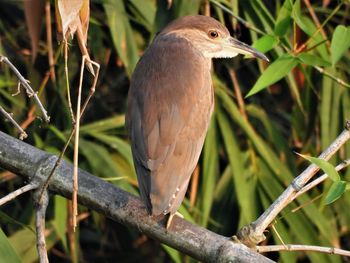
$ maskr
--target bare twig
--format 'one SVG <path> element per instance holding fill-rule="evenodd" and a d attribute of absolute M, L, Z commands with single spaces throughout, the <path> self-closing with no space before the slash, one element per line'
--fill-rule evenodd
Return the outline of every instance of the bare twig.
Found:
<path fill-rule="evenodd" d="M 8 171 L 3 171 L 5 172 L 0 173 L 0 183 L 6 182 L 12 180 L 17 177 L 17 175 Z"/>
<path fill-rule="evenodd" d="M 55 70 L 54 65 L 55 65 L 53 51 L 52 35 L 51 24 L 51 12 L 50 7 L 51 5 L 49 1 L 46 1 L 45 6 L 45 10 L 46 28 L 47 48 L 48 54 L 49 70 L 52 81 L 55 82 L 56 80 L 55 74 Z"/>
<path fill-rule="evenodd" d="M 37 185 L 32 184 L 28 184 L 10 193 L 4 197 L 0 199 L 0 206 L 1 206 L 10 201 L 14 199 L 18 196 L 24 193 L 34 189 L 37 188 Z"/>
<path fill-rule="evenodd" d="M 271 252 L 280 251 L 311 251 L 323 253 L 340 255 L 348 257 L 350 257 L 350 251 L 332 247 L 326 247 L 307 245 L 287 244 L 285 245 L 279 245 L 261 246 L 257 246 L 255 250 L 259 253 Z"/>
<path fill-rule="evenodd" d="M 60 164 L 65 153 L 76 130 L 76 125 L 74 125 L 68 138 L 61 152 L 52 169 L 45 181 L 42 188 L 42 193 L 46 190 L 49 184 L 51 179 L 55 172 L 57 168 Z M 93 83 L 89 91 L 89 93 L 81 109 L 80 116 L 81 119 L 82 117 L 88 104 L 92 97 L 95 92 L 98 78 L 99 77 L 100 65 L 94 61 L 90 61 L 90 63 L 96 67 L 96 72 L 94 78 Z"/>
<path fill-rule="evenodd" d="M 45 216 L 47 207 L 49 200 L 48 193 L 49 192 L 45 191 L 43 197 L 40 197 L 41 193 L 40 188 L 37 188 L 39 189 L 35 191 L 34 197 L 35 217 L 36 233 L 37 249 L 39 257 L 39 262 L 42 263 L 48 263 L 48 257 L 46 248 L 45 233 Z"/>
<path fill-rule="evenodd" d="M 323 22 L 313 33 L 308 39 L 307 41 L 306 41 L 296 49 L 294 53 L 297 54 L 298 54 L 303 51 L 306 47 L 312 40 L 323 28 L 328 22 L 338 11 L 342 5 L 343 3 L 341 2 L 332 12 Z"/>
<path fill-rule="evenodd" d="M 69 78 L 68 67 L 68 44 L 67 40 L 63 40 L 64 54 L 64 66 L 66 85 L 66 90 L 67 94 L 68 106 L 70 112 L 71 118 L 74 127 L 75 122 L 75 119 L 71 101 L 70 90 Z"/>
<path fill-rule="evenodd" d="M 243 227 L 237 234 L 237 238 L 243 243 L 252 247 L 266 239 L 263 233 L 265 230 L 282 210 L 290 203 L 291 203 L 294 197 L 304 186 L 317 172 L 320 168 L 314 164 L 311 164 L 308 168 L 303 171 L 300 175 L 293 180 L 293 181 L 287 188 L 273 203 L 269 208 L 265 210 L 263 214 L 255 221 L 249 225 Z M 347 121 L 345 129 L 333 142 L 325 151 L 320 154 L 319 158 L 329 160 L 340 148 L 343 145 L 350 139 L 350 121 Z"/>
<path fill-rule="evenodd" d="M 336 77 L 330 73 L 326 71 L 322 68 L 318 66 L 314 66 L 315 70 L 316 69 L 322 74 L 332 79 L 338 83 L 339 84 L 347 88 L 350 88 L 350 84 L 345 82 L 345 81 L 341 79 Z"/>
<path fill-rule="evenodd" d="M 76 32 L 77 36 L 78 44 L 83 56 L 82 55 L 83 59 L 85 56 L 85 61 L 87 68 L 94 77 L 95 75 L 95 74 L 92 61 L 90 58 L 88 51 L 84 42 L 84 38 L 83 34 L 82 29 L 81 27 L 78 27 Z"/>
<path fill-rule="evenodd" d="M 72 221 L 74 231 L 77 224 L 77 220 L 76 218 L 78 214 L 77 207 L 77 203 L 78 181 L 78 163 L 79 141 L 79 135 L 80 121 L 82 114 L 85 110 L 89 101 L 94 94 L 99 72 L 99 64 L 95 62 L 90 60 L 88 56 L 84 55 L 82 59 L 82 63 L 81 68 L 79 85 L 78 92 L 77 104 L 76 113 L 75 133 L 74 155 L 73 160 L 73 191 L 72 195 L 73 215 L 73 223 Z M 92 65 L 96 66 L 98 72 L 94 76 L 94 81 L 89 93 L 88 97 L 83 105 L 81 110 L 81 96 L 84 68 L 85 64 L 88 65 Z M 88 63 L 86 62 L 88 59 Z"/>
<path fill-rule="evenodd" d="M 243 99 L 239 83 L 237 77 L 236 73 L 233 68 L 229 68 L 228 71 L 230 76 L 233 83 L 234 90 L 238 104 L 240 112 L 245 120 L 247 120 L 247 116 L 245 108 L 245 104 Z"/>
<path fill-rule="evenodd" d="M 79 135 L 80 123 L 81 101 L 81 97 L 84 69 L 85 61 L 87 57 L 84 55 L 82 59 L 82 61 L 80 73 L 80 77 L 78 90 L 78 94 L 76 110 L 76 120 L 74 128 L 75 128 L 74 154 L 73 157 L 73 187 L 72 200 L 72 204 L 73 210 L 72 208 L 73 216 L 72 214 L 73 223 L 72 221 L 73 230 L 74 232 L 77 225 L 76 218 L 78 214 L 77 207 L 77 203 L 78 181 L 78 164 L 79 142 Z"/>
<path fill-rule="evenodd" d="M 12 115 L 8 113 L 4 110 L 2 106 L 0 106 L 0 112 L 5 118 L 6 119 L 12 123 L 16 128 L 17 129 L 18 129 L 20 133 L 19 137 L 21 141 L 22 140 L 28 137 L 27 133 L 23 130 L 21 126 L 13 119 Z"/>
<path fill-rule="evenodd" d="M 46 111 L 38 97 L 37 93 L 33 91 L 33 90 L 26 79 L 25 79 L 17 69 L 9 60 L 7 57 L 0 55 L 0 63 L 2 62 L 6 64 L 7 64 L 17 77 L 19 80 L 21 84 L 25 89 L 28 96 L 31 97 L 33 96 L 43 115 L 44 120 L 47 122 L 51 121 L 50 120 L 50 118 L 47 114 L 47 111 Z"/>
<path fill-rule="evenodd" d="M 73 216 L 74 218 L 73 211 L 73 205 L 72 200 L 68 200 L 67 205 L 67 209 L 68 211 L 67 216 L 67 223 L 66 221 L 67 227 L 67 235 L 69 247 L 69 251 L 70 257 L 72 263 L 77 263 L 78 261 L 78 253 L 76 245 L 76 238 L 77 234 L 74 229 L 73 222 L 74 221 Z"/>
<path fill-rule="evenodd" d="M 327 36 L 314 10 L 309 0 L 304 0 L 304 2 L 315 24 L 317 28 L 320 28 L 320 32 L 325 40 L 326 39 L 327 39 Z M 330 46 L 330 42 L 327 40 L 326 41 L 326 45 L 327 43 L 328 47 Z"/>
<path fill-rule="evenodd" d="M 308 191 L 324 181 L 328 178 L 328 174 L 324 174 L 319 177 L 306 185 L 299 191 L 293 196 L 292 200 L 296 199 L 298 197 L 304 193 Z M 339 171 L 345 168 L 350 165 L 350 159 L 346 159 L 348 160 L 345 160 L 334 168 L 338 171 Z"/>

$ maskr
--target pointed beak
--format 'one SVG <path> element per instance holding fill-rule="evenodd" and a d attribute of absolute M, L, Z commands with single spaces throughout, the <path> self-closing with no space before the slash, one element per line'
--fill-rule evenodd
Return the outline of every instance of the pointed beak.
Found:
<path fill-rule="evenodd" d="M 269 62 L 269 59 L 262 53 L 248 45 L 232 37 L 229 38 L 230 49 L 235 52 L 239 54 L 250 55 L 254 57 L 259 58 L 268 62 Z"/>

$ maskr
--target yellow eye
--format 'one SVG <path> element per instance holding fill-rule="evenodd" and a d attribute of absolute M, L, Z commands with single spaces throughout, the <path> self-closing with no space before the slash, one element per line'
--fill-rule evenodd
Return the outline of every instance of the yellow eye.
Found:
<path fill-rule="evenodd" d="M 219 33 L 218 32 L 214 30 L 210 30 L 208 33 L 208 36 L 213 39 L 217 38 L 218 36 L 219 38 Z"/>

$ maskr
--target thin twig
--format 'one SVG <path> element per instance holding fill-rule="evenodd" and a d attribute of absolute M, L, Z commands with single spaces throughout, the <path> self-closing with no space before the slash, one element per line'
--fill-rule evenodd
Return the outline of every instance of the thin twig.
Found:
<path fill-rule="evenodd" d="M 271 227 L 272 229 L 275 233 L 277 237 L 282 244 L 282 245 L 286 245 L 285 244 L 282 238 L 278 232 L 274 224 L 272 224 Z"/>
<path fill-rule="evenodd" d="M 75 127 L 74 125 L 72 129 L 68 138 L 63 148 L 54 165 L 46 180 L 43 185 L 42 190 L 42 194 L 46 190 L 49 184 L 51 179 L 55 172 L 57 168 L 60 164 L 65 153 L 75 132 Z M 90 63 L 94 65 L 96 68 L 96 73 L 94 77 L 93 83 L 89 91 L 89 93 L 81 109 L 80 119 L 84 114 L 88 104 L 92 97 L 96 89 L 97 81 L 99 76 L 100 66 L 99 64 L 91 60 Z"/>
<path fill-rule="evenodd" d="M 95 75 L 94 69 L 93 67 L 93 63 L 90 62 L 92 61 L 90 58 L 86 45 L 86 43 L 84 43 L 84 38 L 83 34 L 82 29 L 81 27 L 78 27 L 76 32 L 77 36 L 77 38 L 80 50 L 81 50 L 82 56 L 83 58 L 85 55 L 85 61 L 87 68 L 94 77 Z"/>
<path fill-rule="evenodd" d="M 255 250 L 259 253 L 271 252 L 282 251 L 311 251 L 323 253 L 339 255 L 343 256 L 350 257 L 350 251 L 332 247 L 323 247 L 319 246 L 305 245 L 288 244 L 286 245 L 279 245 L 261 246 L 257 246 Z"/>
<path fill-rule="evenodd" d="M 82 61 L 80 73 L 80 77 L 78 90 L 78 94 L 76 110 L 76 120 L 74 128 L 75 128 L 74 152 L 73 157 L 73 184 L 72 201 L 72 205 L 73 209 L 72 210 L 73 214 L 72 217 L 73 221 L 72 223 L 74 232 L 77 225 L 76 218 L 78 214 L 77 207 L 77 203 L 78 181 L 78 164 L 79 142 L 79 138 L 80 122 L 81 102 L 82 82 L 83 84 L 84 67 L 86 58 L 85 54 L 82 58 Z"/>
<path fill-rule="evenodd" d="M 308 191 L 324 181 L 328 178 L 328 174 L 324 174 L 319 177 L 306 185 L 299 191 L 293 196 L 292 200 L 296 199 L 298 197 L 304 193 Z M 348 160 L 345 160 L 334 168 L 338 171 L 339 171 L 345 168 L 350 165 L 350 159 L 346 159 Z"/>
<path fill-rule="evenodd" d="M 37 249 L 39 257 L 39 262 L 42 263 L 49 263 L 48 258 L 46 246 L 45 235 L 45 215 L 49 200 L 48 193 L 46 190 L 44 193 L 43 197 L 44 198 L 40 197 L 41 193 L 40 188 L 35 192 L 34 196 L 35 218 L 36 231 L 36 235 Z"/>
<path fill-rule="evenodd" d="M 30 183 L 10 193 L 4 197 L 0 199 L 0 206 L 1 206 L 10 201 L 14 199 L 18 196 L 24 193 L 34 189 L 37 188 L 37 185 L 31 184 Z"/>
<path fill-rule="evenodd" d="M 76 218 L 78 214 L 77 207 L 77 203 L 78 181 L 78 163 L 79 141 L 79 135 L 80 121 L 82 114 L 85 110 L 87 106 L 89 101 L 94 94 L 98 76 L 99 72 L 99 65 L 95 62 L 90 60 L 89 57 L 84 55 L 82 61 L 79 84 L 78 93 L 76 113 L 75 133 L 74 155 L 73 160 L 73 190 L 72 194 L 73 216 L 73 230 L 75 230 L 77 224 L 77 220 Z M 90 62 L 86 65 L 92 65 L 96 66 L 97 70 L 96 75 L 94 75 L 94 81 L 89 93 L 88 97 L 83 105 L 81 109 L 81 95 L 84 67 L 87 59 Z"/>
<path fill-rule="evenodd" d="M 55 82 L 56 80 L 55 74 L 55 70 L 54 65 L 55 65 L 53 51 L 52 35 L 51 24 L 51 12 L 50 7 L 51 5 L 49 1 L 46 1 L 45 6 L 45 12 L 46 26 L 46 30 L 47 46 L 48 54 L 49 70 L 52 81 Z"/>
<path fill-rule="evenodd" d="M 300 47 L 296 49 L 294 53 L 297 54 L 298 54 L 303 51 L 306 47 L 312 40 L 323 28 L 328 22 L 337 12 L 339 10 L 343 3 L 341 2 L 332 12 L 323 22 L 322 25 L 319 26 L 308 39 L 308 40 L 303 43 Z"/>
<path fill-rule="evenodd" d="M 245 120 L 248 120 L 245 108 L 245 104 L 243 98 L 240 87 L 237 77 L 236 73 L 233 68 L 229 68 L 228 71 L 231 78 L 233 84 L 234 90 L 238 104 L 240 112 Z"/>
<path fill-rule="evenodd" d="M 76 238 L 77 234 L 74 230 L 73 223 L 73 207 L 72 200 L 68 200 L 67 205 L 67 230 L 67 235 L 69 247 L 69 251 L 70 257 L 72 263 L 77 263 L 78 261 L 78 254 L 76 244 Z"/>
<path fill-rule="evenodd" d="M 20 132 L 19 139 L 22 140 L 28 137 L 27 133 L 23 130 L 21 126 L 13 119 L 12 115 L 5 111 L 1 105 L 0 108 L 0 112 L 5 118 L 6 119 L 12 123 L 19 131 Z"/>
<path fill-rule="evenodd" d="M 25 89 L 28 96 L 28 97 L 32 97 L 33 96 L 43 115 L 44 120 L 47 122 L 51 121 L 50 120 L 50 118 L 47 114 L 47 112 L 43 106 L 36 92 L 34 92 L 30 85 L 29 86 L 28 82 L 21 74 L 17 69 L 9 60 L 7 57 L 0 55 L 0 63 L 2 62 L 6 64 L 7 64 L 17 77 L 19 80 L 21 84 Z"/>
<path fill-rule="evenodd" d="M 313 8 L 309 0 L 304 0 L 304 2 L 314 22 L 317 28 L 320 28 L 320 32 L 325 40 L 326 39 L 328 39 L 326 34 Z M 330 42 L 327 40 L 326 41 L 326 45 L 327 43 L 328 47 L 330 46 Z"/>
<path fill-rule="evenodd" d="M 66 90 L 67 94 L 68 106 L 72 122 L 74 128 L 75 123 L 75 119 L 71 101 L 70 90 L 69 78 L 68 67 L 68 44 L 67 40 L 63 40 L 64 54 L 64 67 L 66 83 Z"/>
<path fill-rule="evenodd" d="M 332 79 L 338 83 L 339 84 L 347 88 L 350 88 L 350 84 L 345 82 L 345 81 L 339 78 L 338 78 L 326 71 L 322 68 L 318 66 L 314 66 L 315 70 L 316 69 L 322 74 Z"/>
<path fill-rule="evenodd" d="M 249 225 L 243 227 L 237 234 L 237 238 L 249 246 L 254 246 L 264 240 L 266 239 L 263 233 L 265 230 L 277 216 L 287 205 L 291 203 L 294 197 L 317 172 L 320 168 L 316 165 L 312 164 L 305 169 L 298 177 L 296 177 L 293 181 L 287 188 L 273 203 L 269 208 L 265 210 L 263 214 L 255 221 Z M 323 159 L 328 160 L 350 139 L 350 121 L 347 121 L 345 129 L 333 142 L 325 151 L 320 154 L 319 158 Z"/>

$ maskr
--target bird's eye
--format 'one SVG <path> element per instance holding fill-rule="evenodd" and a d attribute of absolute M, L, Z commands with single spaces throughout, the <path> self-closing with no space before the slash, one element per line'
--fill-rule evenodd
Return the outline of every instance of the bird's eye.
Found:
<path fill-rule="evenodd" d="M 219 35 L 217 31 L 213 30 L 211 30 L 210 32 L 209 30 L 208 36 L 213 39 L 217 38 Z"/>

